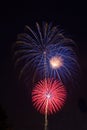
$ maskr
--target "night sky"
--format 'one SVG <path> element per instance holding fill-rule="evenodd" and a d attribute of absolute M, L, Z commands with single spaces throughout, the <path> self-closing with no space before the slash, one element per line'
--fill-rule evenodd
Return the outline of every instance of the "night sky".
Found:
<path fill-rule="evenodd" d="M 40 114 L 33 108 L 31 100 L 31 90 L 33 86 L 32 87 L 31 78 L 27 84 L 25 85 L 23 81 L 19 81 L 16 74 L 14 67 L 14 63 L 12 59 L 13 55 L 12 54 L 12 46 L 16 39 L 17 34 L 23 32 L 25 24 L 26 25 L 28 25 L 34 29 L 36 21 L 37 22 L 42 23 L 42 21 L 51 22 L 53 22 L 53 25 L 60 25 L 60 28 L 63 29 L 65 34 L 73 39 L 76 43 L 78 47 L 79 51 L 79 61 L 81 68 L 81 77 L 79 86 L 77 88 L 73 88 L 69 98 L 66 103 L 66 104 L 61 111 L 56 114 L 53 115 L 48 117 L 49 119 L 49 130 L 87 130 L 87 75 L 87 56 L 87 10 L 86 3 L 75 2 L 71 1 L 68 3 L 61 2 L 61 3 L 56 0 L 52 1 L 42 1 L 36 2 L 34 1 L 26 3 L 27 2 L 19 2 L 21 3 L 16 2 L 2 3 L 1 6 L 2 7 L 0 13 L 1 13 L 0 18 L 0 51 L 1 61 L 0 66 L 1 64 L 0 70 L 1 68 L 0 75 L 0 107 L 4 110 L 7 117 L 7 121 L 6 121 L 13 130 L 33 130 L 37 129 L 38 130 L 42 130 L 44 127 L 44 116 Z M 4 116 L 1 109 L 0 112 L 0 116 L 5 117 Z M 1 121 L 3 119 L 1 118 L 0 118 Z"/>

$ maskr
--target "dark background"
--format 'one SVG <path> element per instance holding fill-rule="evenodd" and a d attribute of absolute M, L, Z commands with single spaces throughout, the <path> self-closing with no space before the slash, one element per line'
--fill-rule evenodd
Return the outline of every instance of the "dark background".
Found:
<path fill-rule="evenodd" d="M 30 129 L 35 130 L 35 129 L 40 130 L 42 130 L 44 125 L 44 116 L 40 115 L 32 106 L 30 95 L 32 85 L 30 81 L 29 86 L 25 86 L 23 83 L 18 81 L 14 68 L 12 59 L 12 55 L 11 50 L 13 42 L 16 40 L 16 35 L 19 33 L 23 32 L 24 27 L 26 24 L 33 28 L 34 28 L 35 24 L 35 22 L 39 22 L 41 24 L 42 21 L 53 22 L 54 25 L 60 25 L 60 26 L 64 31 L 67 35 L 68 35 L 75 41 L 78 46 L 79 50 L 79 58 L 81 69 L 81 81 L 78 88 L 74 88 L 70 99 L 66 104 L 62 110 L 56 114 L 49 117 L 49 130 L 78 130 L 76 129 L 83 130 L 87 130 L 87 75 L 86 77 L 87 69 L 87 14 L 86 3 L 75 2 L 71 1 L 68 3 L 61 1 L 62 2 L 57 1 L 53 0 L 55 1 L 29 1 L 28 3 L 24 2 L 21 1 L 20 3 L 16 2 L 9 2 L 1 3 L 0 28 L 0 57 L 1 55 L 0 62 L 1 68 L 0 75 L 0 126 L 0 130 L 5 128 L 5 126 L 11 128 L 15 130 L 26 130 Z"/>

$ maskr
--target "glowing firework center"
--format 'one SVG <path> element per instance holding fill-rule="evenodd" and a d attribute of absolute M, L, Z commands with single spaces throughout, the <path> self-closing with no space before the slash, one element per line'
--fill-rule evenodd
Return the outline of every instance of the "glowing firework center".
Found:
<path fill-rule="evenodd" d="M 47 93 L 46 96 L 47 99 L 50 99 L 51 98 L 51 94 Z"/>
<path fill-rule="evenodd" d="M 50 64 L 51 68 L 56 69 L 60 68 L 63 64 L 63 61 L 61 57 L 55 56 L 50 59 Z"/>

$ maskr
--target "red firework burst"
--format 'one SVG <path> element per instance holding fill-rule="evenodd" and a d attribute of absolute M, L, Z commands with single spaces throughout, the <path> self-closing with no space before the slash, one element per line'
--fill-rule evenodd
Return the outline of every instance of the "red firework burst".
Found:
<path fill-rule="evenodd" d="M 64 104 L 64 103 L 66 99 L 66 92 L 65 88 L 62 83 L 56 80 L 50 79 L 45 80 L 47 79 L 39 81 L 35 87 L 34 88 L 32 92 L 32 100 L 33 104 L 37 110 L 41 112 L 43 114 L 45 114 L 47 110 L 47 112 L 47 114 L 52 114 L 52 113 L 60 110 Z M 46 107 L 47 109 L 46 111 Z"/>

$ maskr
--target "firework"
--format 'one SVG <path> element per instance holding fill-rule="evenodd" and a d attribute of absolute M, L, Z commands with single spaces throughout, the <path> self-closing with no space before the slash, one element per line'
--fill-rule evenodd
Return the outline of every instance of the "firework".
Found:
<path fill-rule="evenodd" d="M 74 84 L 76 80 L 79 74 L 78 75 L 79 69 L 79 65 L 77 60 L 77 56 L 75 50 L 76 50 L 76 46 L 74 42 L 70 39 L 65 37 L 58 28 L 59 27 L 52 27 L 52 24 L 50 24 L 44 23 L 41 29 L 38 23 L 36 23 L 37 31 L 35 32 L 28 26 L 25 27 L 25 31 L 23 34 L 19 34 L 17 38 L 17 40 L 14 47 L 15 53 L 14 52 L 15 62 L 15 66 L 18 68 L 19 74 L 20 79 L 24 74 L 27 75 L 28 71 L 29 71 L 33 69 L 34 73 L 33 78 L 34 80 L 37 76 L 37 73 L 43 80 L 46 76 L 46 78 L 50 78 L 54 77 L 56 80 L 56 78 L 64 83 L 67 83 L 68 81 L 72 81 Z M 26 76 L 24 77 L 29 77 L 27 76 Z"/>
<path fill-rule="evenodd" d="M 45 79 L 43 80 L 42 80 L 39 82 L 37 84 L 33 89 L 32 94 L 32 100 L 33 104 L 37 110 L 41 112 L 43 114 L 47 114 L 45 113 L 49 114 L 53 114 L 52 113 L 60 110 L 63 106 L 65 102 L 66 98 L 66 91 L 63 85 L 63 84 L 56 80 L 50 79 Z"/>

